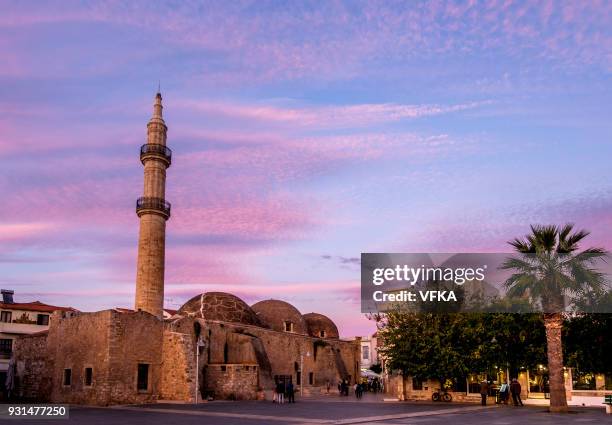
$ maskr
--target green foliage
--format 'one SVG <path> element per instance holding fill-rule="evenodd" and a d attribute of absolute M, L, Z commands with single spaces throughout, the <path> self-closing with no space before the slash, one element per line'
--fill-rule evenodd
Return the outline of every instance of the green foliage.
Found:
<path fill-rule="evenodd" d="M 574 367 L 582 371 L 586 371 L 595 373 L 612 374 L 612 363 L 610 360 L 610 354 L 612 351 L 612 340 L 610 336 L 612 333 L 612 314 L 583 314 L 571 318 L 565 322 L 563 338 L 564 340 L 564 348 L 565 364 L 570 367 Z"/>
<path fill-rule="evenodd" d="M 599 294 L 607 290 L 607 282 L 604 274 L 593 267 L 598 261 L 607 259 L 607 252 L 599 248 L 589 248 L 579 252 L 579 244 L 589 233 L 584 230 L 574 231 L 571 223 L 561 227 L 552 225 L 544 226 L 531 226 L 531 232 L 523 239 L 517 238 L 509 242 L 521 256 L 509 257 L 502 266 L 503 269 L 513 270 L 513 274 L 505 283 L 509 297 L 528 297 L 535 305 L 539 305 L 544 312 L 557 313 L 565 310 L 564 296 L 583 297 L 588 293 Z"/>
<path fill-rule="evenodd" d="M 493 366 L 508 367 L 513 370 L 523 367 L 532 367 L 545 361 L 545 347 L 544 328 L 540 314 L 484 314 L 474 313 L 454 314 L 408 313 L 397 310 L 389 312 L 380 319 L 378 335 L 382 344 L 378 351 L 387 358 L 389 368 L 421 379 L 434 378 L 444 381 L 448 378 L 456 381 L 464 378 L 468 373 L 492 370 Z"/>

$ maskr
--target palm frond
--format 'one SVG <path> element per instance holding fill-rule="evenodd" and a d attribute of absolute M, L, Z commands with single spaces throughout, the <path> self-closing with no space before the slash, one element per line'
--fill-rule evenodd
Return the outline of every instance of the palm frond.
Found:
<path fill-rule="evenodd" d="M 532 302 L 537 300 L 546 311 L 554 312 L 563 307 L 565 297 L 570 294 L 593 293 L 597 294 L 605 290 L 608 284 L 607 275 L 597 270 L 598 261 L 607 261 L 609 253 L 601 248 L 589 248 L 577 253 L 580 242 L 590 234 L 585 230 L 574 231 L 574 224 L 568 223 L 561 227 L 553 225 L 531 225 L 531 233 L 522 238 L 517 238 L 508 242 L 521 255 L 507 258 L 499 268 L 515 271 L 503 284 L 508 290 L 507 295 L 515 297 L 521 297 L 528 295 Z"/>

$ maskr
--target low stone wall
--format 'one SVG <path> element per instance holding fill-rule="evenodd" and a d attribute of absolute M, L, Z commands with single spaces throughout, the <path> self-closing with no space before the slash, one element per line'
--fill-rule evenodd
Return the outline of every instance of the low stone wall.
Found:
<path fill-rule="evenodd" d="M 215 398 L 223 399 L 246 400 L 254 400 L 258 399 L 258 366 L 255 364 L 207 364 L 204 370 L 204 387 L 205 391 L 213 392 Z"/>

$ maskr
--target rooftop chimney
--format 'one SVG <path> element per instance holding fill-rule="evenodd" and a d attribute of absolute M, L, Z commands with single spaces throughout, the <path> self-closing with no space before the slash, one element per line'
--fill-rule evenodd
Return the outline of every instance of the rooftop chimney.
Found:
<path fill-rule="evenodd" d="M 8 304 L 13 304 L 14 302 L 13 300 L 14 290 L 9 290 L 3 289 L 0 291 L 2 295 L 2 299 L 3 303 Z"/>

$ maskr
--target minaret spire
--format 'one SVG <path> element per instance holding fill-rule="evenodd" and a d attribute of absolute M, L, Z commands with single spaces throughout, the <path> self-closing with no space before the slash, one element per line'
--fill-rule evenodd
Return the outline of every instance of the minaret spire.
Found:
<path fill-rule="evenodd" d="M 146 311 L 160 318 L 163 317 L 164 280 L 165 258 L 165 232 L 166 222 L 169 218 L 171 205 L 165 199 L 165 192 L 166 170 L 171 164 L 171 150 L 166 147 L 167 128 L 162 115 L 163 106 L 161 92 L 155 95 L 152 117 L 147 125 L 147 143 L 141 146 L 140 155 L 141 162 L 144 166 L 144 195 L 137 200 L 136 211 L 140 220 L 135 305 L 136 310 Z"/>
<path fill-rule="evenodd" d="M 155 119 L 159 119 L 164 125 L 162 114 L 163 107 L 162 102 L 162 97 L 160 92 L 158 92 L 155 97 L 155 101 L 154 103 L 152 120 Z"/>

